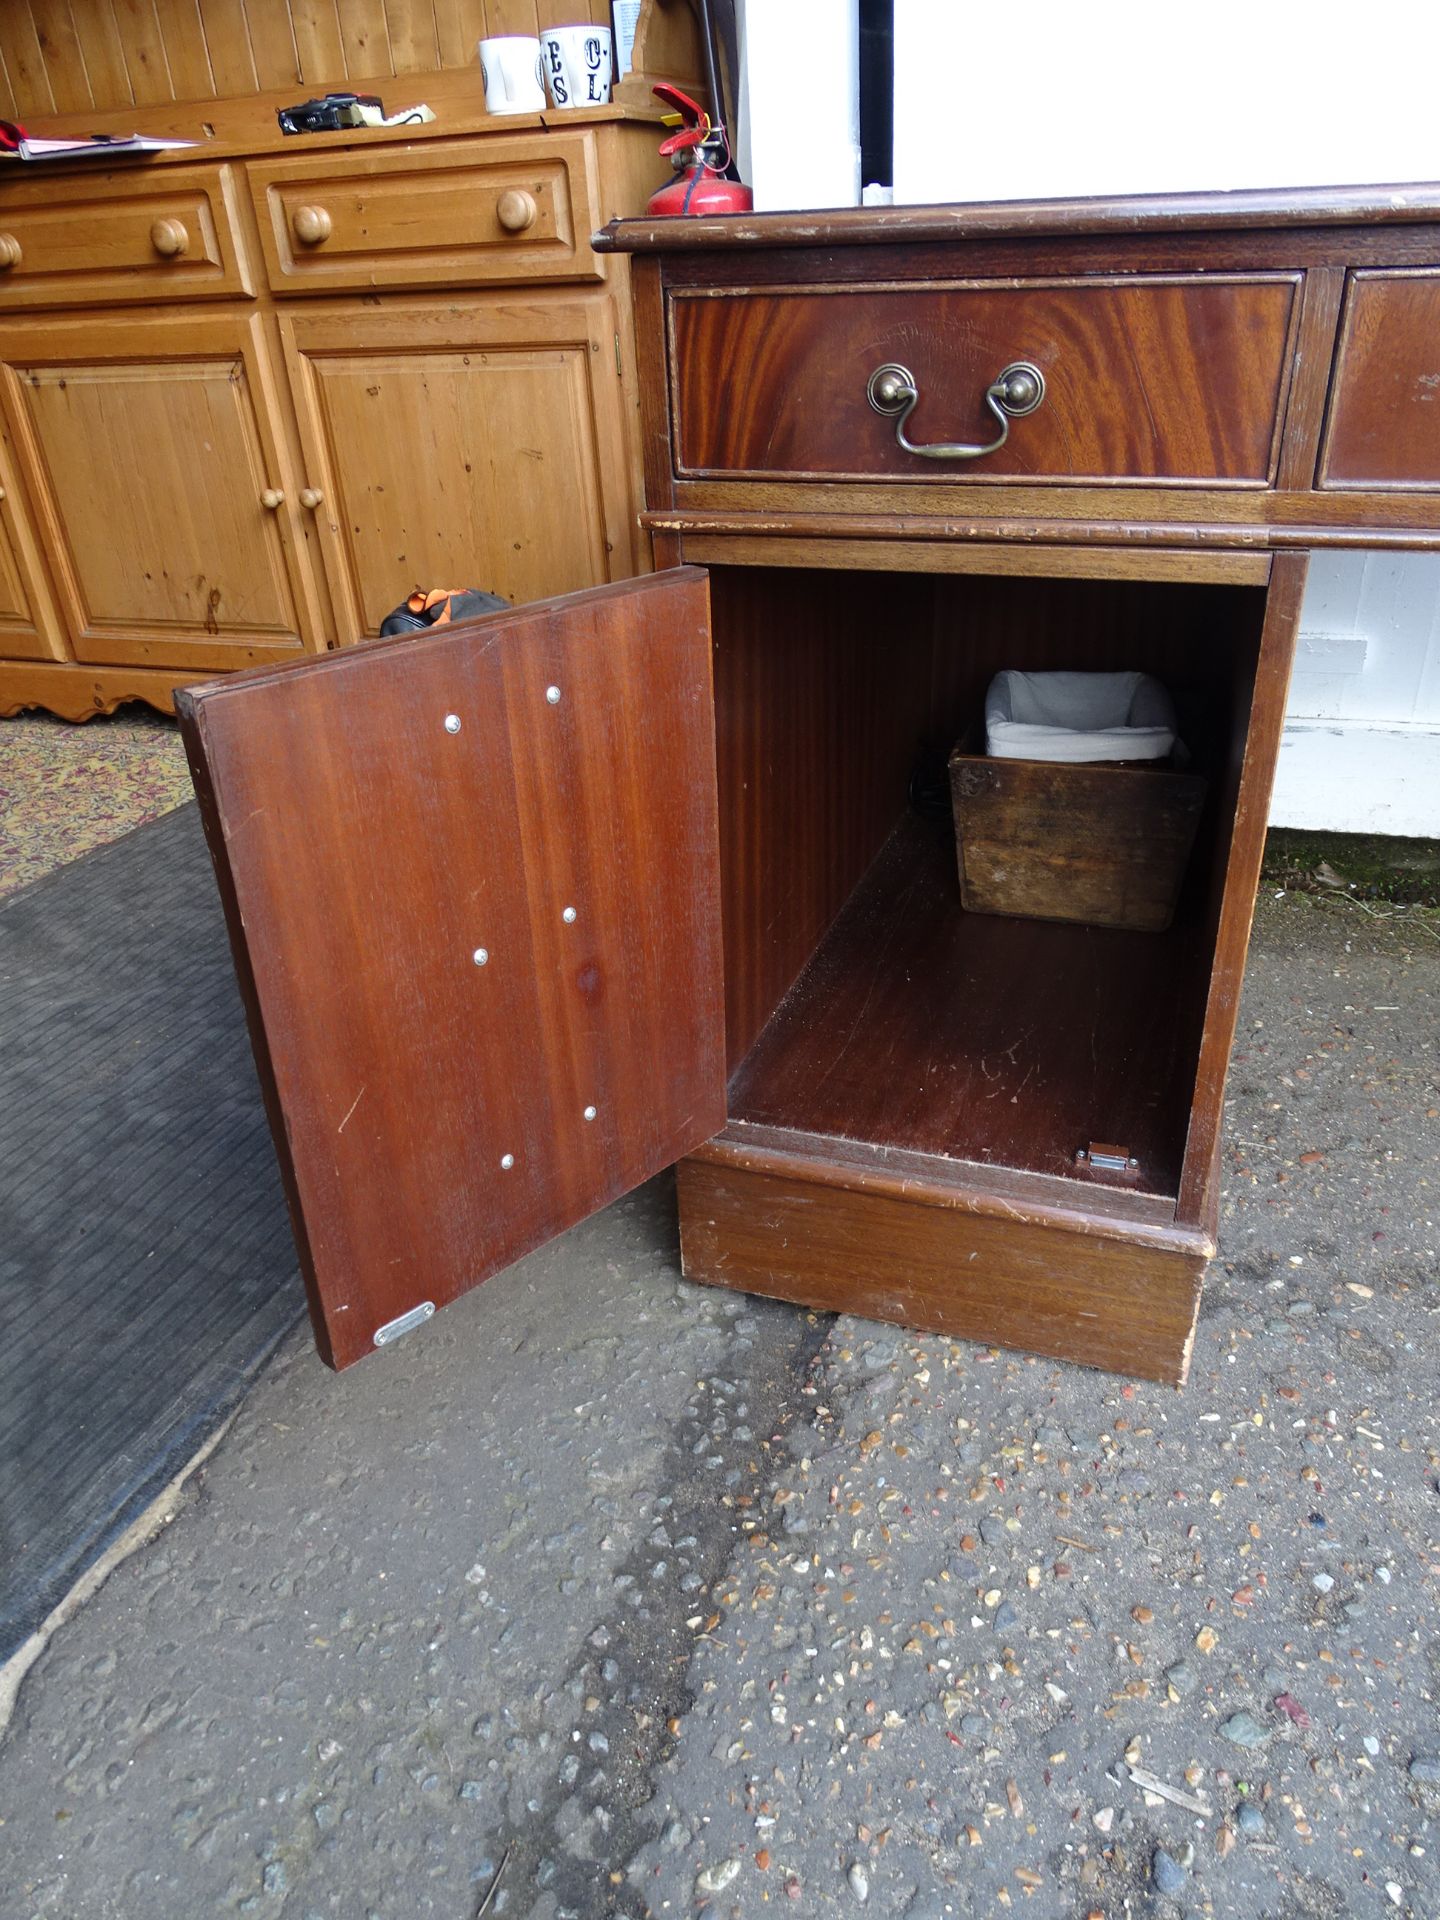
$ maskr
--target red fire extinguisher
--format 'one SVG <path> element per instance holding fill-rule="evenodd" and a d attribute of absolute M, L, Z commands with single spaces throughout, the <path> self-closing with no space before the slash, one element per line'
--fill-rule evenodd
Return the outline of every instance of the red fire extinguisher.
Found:
<path fill-rule="evenodd" d="M 652 91 L 676 112 L 682 129 L 662 142 L 659 152 L 672 160 L 677 172 L 674 179 L 651 196 L 647 209 L 652 215 L 711 215 L 751 211 L 753 204 L 752 190 L 740 181 L 726 177 L 731 165 L 729 142 L 723 125 L 713 124 L 703 108 L 679 89 L 664 83 L 656 85 Z"/>

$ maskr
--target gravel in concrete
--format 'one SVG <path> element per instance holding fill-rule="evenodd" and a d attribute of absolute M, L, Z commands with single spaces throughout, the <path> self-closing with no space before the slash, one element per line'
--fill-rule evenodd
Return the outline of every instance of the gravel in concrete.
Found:
<path fill-rule="evenodd" d="M 851 1913 L 990 1916 L 1032 1901 L 1035 1914 L 1336 1920 L 1352 1914 L 1440 1915 L 1440 1688 L 1436 1022 L 1440 942 L 1330 903 L 1263 901 L 1232 1083 L 1222 1240 L 1184 1393 L 848 1319 L 833 1322 L 679 1282 L 668 1188 L 661 1182 L 494 1282 L 421 1333 L 337 1380 L 297 1342 L 259 1387 L 168 1532 L 114 1575 L 31 1673 L 0 1759 L 4 1914 L 74 1919 L 240 1913 L 290 1919 L 504 1915 Z"/>

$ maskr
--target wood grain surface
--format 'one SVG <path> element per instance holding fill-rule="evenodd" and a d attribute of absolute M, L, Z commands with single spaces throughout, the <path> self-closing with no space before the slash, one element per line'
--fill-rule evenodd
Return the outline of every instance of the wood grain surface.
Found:
<path fill-rule="evenodd" d="M 675 294 L 670 309 L 678 475 L 900 476 L 930 482 L 1015 475 L 1030 480 L 1129 479 L 1267 484 L 1273 476 L 1289 371 L 1288 348 L 1297 307 L 1298 275 L 1240 280 L 1136 278 L 1128 282 L 739 292 L 712 296 Z M 1004 367 L 1030 361 L 1044 373 L 1047 394 L 1037 412 L 1011 422 L 1007 445 L 975 462 L 927 460 L 898 446 L 893 425 L 867 402 L 866 381 L 882 364 L 899 363 L 911 372 L 921 397 L 906 426 L 912 442 L 990 443 L 998 428 L 984 396 Z"/>
<path fill-rule="evenodd" d="M 932 653 L 928 585 L 795 570 L 742 571 L 722 566 L 711 575 L 713 616 L 728 1046 L 732 1067 L 746 1053 L 882 845 L 901 808 L 928 719 Z"/>
<path fill-rule="evenodd" d="M 0 176 L 0 229 L 18 245 L 19 258 L 0 275 L 0 314 L 62 305 L 66 307 L 111 306 L 128 301 L 161 303 L 248 294 L 253 286 L 235 216 L 237 181 L 230 167 L 173 168 L 157 179 L 106 170 L 68 179 L 58 191 L 55 178 L 32 173 Z M 183 248 L 174 254 L 161 253 L 154 241 L 158 222 L 168 222 Z"/>
<path fill-rule="evenodd" d="M 740 1169 L 708 1159 L 683 1162 L 679 1174 L 683 1266 L 687 1276 L 809 1306 L 1014 1347 L 1179 1386 L 1188 1372 L 1203 1266 L 1202 1257 L 924 1204 L 918 1201 Z"/>
<path fill-rule="evenodd" d="M 859 245 L 919 247 L 930 243 L 1016 236 L 1023 238 L 1105 236 L 1113 242 L 1131 235 L 1255 232 L 1294 229 L 1405 226 L 1440 220 L 1440 182 L 1116 196 L 884 208 L 813 210 L 691 218 L 679 229 L 673 220 L 639 217 L 614 224 L 601 243 L 615 251 L 709 254 L 734 250 L 830 248 Z"/>
<path fill-rule="evenodd" d="M 324 497 L 308 517 L 344 641 L 371 634 L 411 587 L 429 582 L 480 587 L 520 604 L 641 571 L 649 558 L 629 511 L 639 490 L 628 444 L 630 424 L 614 372 L 614 340 L 626 323 L 622 302 L 603 289 L 559 300 L 534 298 L 418 304 L 407 301 L 379 302 L 361 311 L 297 302 L 279 320 L 309 486 Z"/>
<path fill-rule="evenodd" d="M 1074 1175 L 1076 1151 L 1094 1139 L 1122 1142 L 1139 1163 L 1134 1182 L 1142 1192 L 1176 1195 L 1189 1105 L 1173 1099 L 1176 995 L 1189 980 L 1184 933 L 1143 934 L 962 912 L 950 825 L 904 819 L 731 1082 L 730 1111 L 734 1119 L 1059 1176 Z"/>
<path fill-rule="evenodd" d="M 1380 273 L 1359 272 L 1351 276 L 1341 328 L 1319 484 L 1330 488 L 1357 487 L 1440 489 L 1440 272 Z"/>
<path fill-rule="evenodd" d="M 1092 1139 L 1124 1141 L 1142 1162 L 1143 1190 L 1176 1196 L 1190 1108 L 1265 595 L 1254 588 L 1111 579 L 1080 582 L 979 576 L 871 575 L 717 565 L 712 570 L 732 1117 L 1073 1178 L 1075 1150 Z M 904 824 L 871 870 L 866 865 L 905 814 L 910 773 L 925 764 L 941 782 L 950 748 L 977 725 L 993 673 L 1009 668 L 1149 671 L 1171 690 L 1195 776 L 1216 783 L 1188 864 L 1171 935 L 1111 933 L 962 914 L 952 827 Z"/>
<path fill-rule="evenodd" d="M 1072 766 L 987 758 L 976 739 L 950 759 L 951 792 L 957 833 L 962 901 L 967 910 L 1150 932 L 1164 931 L 1171 923 L 1206 793 L 1205 779 L 1166 767 Z"/>
<path fill-rule="evenodd" d="M 25 494 L 52 576 L 74 659 L 100 665 L 206 671 L 284 658 L 318 643 L 317 614 L 298 545 L 285 446 L 275 418 L 273 365 L 261 323 L 251 310 L 235 308 L 198 313 L 17 319 L 5 328 L 0 383 L 12 421 Z M 263 504 L 271 488 L 283 495 L 276 509 Z"/>
<path fill-rule="evenodd" d="M 595 137 L 588 132 L 430 145 L 409 154 L 304 155 L 252 164 L 247 170 L 270 285 L 278 294 L 318 293 L 433 284 L 452 286 L 599 279 L 605 270 L 589 248 L 588 237 L 599 202 Z M 499 220 L 501 199 L 513 191 L 527 194 L 534 208 L 530 225 L 510 231 Z M 320 213 L 325 223 L 324 238 L 307 242 L 302 212 Z"/>
<path fill-rule="evenodd" d="M 5 89 L 4 113 L 24 117 L 131 105 L 230 97 L 280 85 L 323 92 L 353 83 L 474 65 L 477 40 L 493 34 L 535 34 L 553 21 L 536 0 L 143 0 L 8 0 L 0 16 L 0 79 Z M 610 22 L 609 0 L 564 0 L 565 20 Z"/>
<path fill-rule="evenodd" d="M 850 1190 L 881 1193 L 1001 1219 L 1020 1220 L 1209 1258 L 1214 1252 L 1213 1238 L 1200 1229 L 1175 1223 L 1173 1200 L 1140 1191 L 1128 1182 L 1103 1183 L 996 1167 L 898 1147 L 761 1125 L 732 1117 L 719 1135 L 694 1151 L 691 1158 Z"/>
<path fill-rule="evenodd" d="M 550 132 L 498 126 L 464 140 L 398 142 L 389 134 L 323 136 L 274 164 L 111 168 L 11 170 L 0 184 L 0 432 L 15 442 L 6 524 L 17 565 L 0 618 L 0 712 L 31 702 L 80 718 L 135 693 L 171 704 L 146 673 L 171 668 L 176 680 L 353 643 L 418 585 L 480 585 L 518 602 L 592 586 L 649 569 L 651 544 L 635 523 L 642 491 L 628 274 L 590 254 L 585 234 L 604 209 L 643 202 L 653 131 L 607 107 Z M 498 217 L 505 191 L 529 194 L 535 219 L 512 231 Z M 90 662 L 103 671 L 83 678 L 29 671 L 36 658 Z M 302 210 L 323 215 L 324 237 L 307 247 L 294 233 Z M 445 287 L 482 287 L 483 298 L 446 299 Z"/>
<path fill-rule="evenodd" d="M 1260 876 L 1272 792 L 1309 564 L 1307 554 L 1277 555 L 1260 626 L 1247 633 L 1237 624 L 1228 755 L 1216 819 L 1220 838 L 1216 861 L 1223 859 L 1223 886 L 1214 883 L 1204 933 L 1192 946 L 1198 986 L 1204 989 L 1204 1010 L 1195 1076 L 1189 1091 L 1190 1121 L 1178 1211 L 1181 1220 L 1202 1224 L 1211 1218 L 1218 1201 L 1217 1157 L 1224 1112 L 1224 1091 L 1239 1012 L 1245 962 Z M 1186 1000 L 1186 1012 L 1197 1004 L 1193 992 Z"/>
<path fill-rule="evenodd" d="M 194 690 L 178 702 L 226 909 L 322 1354 L 341 1367 L 370 1350 L 376 1330 L 427 1301 L 439 1307 L 700 1144 L 724 1123 L 723 1008 L 706 580 L 688 569 Z"/>
<path fill-rule="evenodd" d="M 83 722 L 115 710 L 121 703 L 142 702 L 161 713 L 173 714 L 176 672 L 139 669 L 93 668 L 57 658 L 7 661 L 0 676 L 0 718 L 39 706 L 71 722 Z"/>

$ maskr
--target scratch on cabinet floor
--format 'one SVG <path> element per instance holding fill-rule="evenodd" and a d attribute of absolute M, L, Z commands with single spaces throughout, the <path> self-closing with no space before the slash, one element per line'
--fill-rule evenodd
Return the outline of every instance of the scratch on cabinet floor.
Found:
<path fill-rule="evenodd" d="M 350 1107 L 337 1128 L 337 1136 L 343 1132 L 345 1127 L 357 1108 L 366 1089 L 367 1082 L 360 1089 Z"/>

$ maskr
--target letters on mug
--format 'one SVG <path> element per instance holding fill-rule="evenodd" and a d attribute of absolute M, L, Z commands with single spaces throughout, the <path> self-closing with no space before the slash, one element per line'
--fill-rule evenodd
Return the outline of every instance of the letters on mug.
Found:
<path fill-rule="evenodd" d="M 605 103 L 607 88 L 604 70 L 607 64 L 605 43 L 596 35 L 587 36 L 583 42 L 584 78 L 568 71 L 561 40 L 558 35 L 546 38 L 545 49 L 552 98 L 558 107 L 574 103 L 574 96 L 582 92 L 586 103 Z"/>

